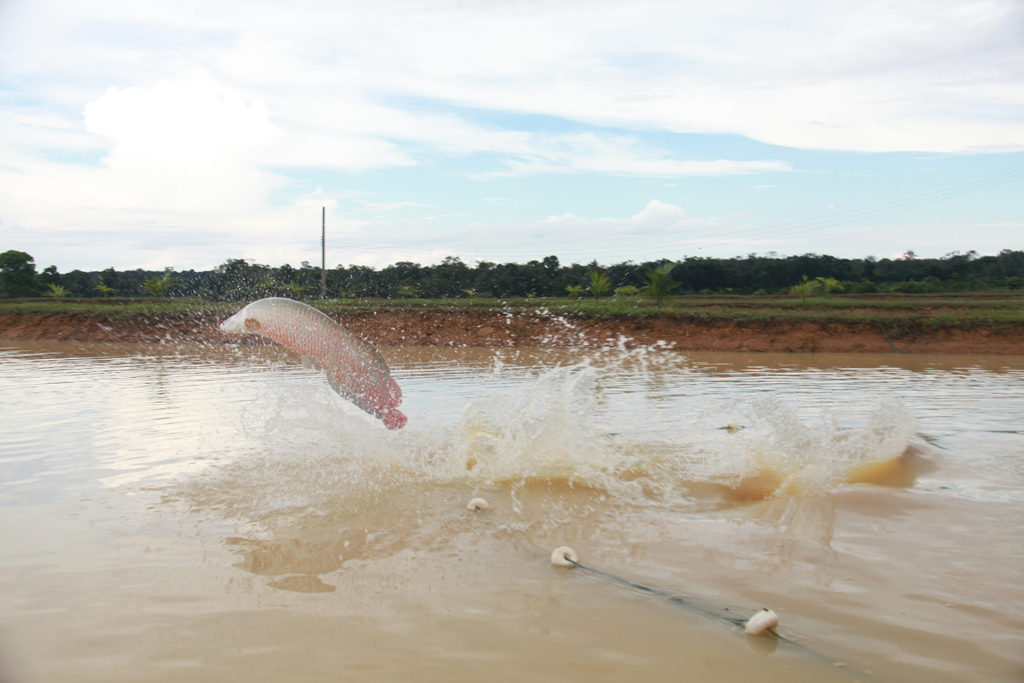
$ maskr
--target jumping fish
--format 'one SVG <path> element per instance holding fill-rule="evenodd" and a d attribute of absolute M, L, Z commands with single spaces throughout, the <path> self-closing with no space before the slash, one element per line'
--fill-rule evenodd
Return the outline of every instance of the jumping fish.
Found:
<path fill-rule="evenodd" d="M 224 332 L 234 334 L 257 334 L 275 341 L 297 352 L 325 372 L 330 385 L 337 393 L 368 413 L 382 420 L 388 429 L 399 429 L 407 423 L 407 417 L 397 409 L 402 397 L 400 388 L 391 376 L 388 365 L 376 349 L 315 308 L 300 302 L 285 298 L 266 298 L 251 303 L 222 323 L 219 328 Z"/>

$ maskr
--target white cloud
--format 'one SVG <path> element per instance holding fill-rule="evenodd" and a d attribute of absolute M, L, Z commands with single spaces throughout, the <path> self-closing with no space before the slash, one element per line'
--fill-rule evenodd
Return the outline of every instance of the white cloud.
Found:
<path fill-rule="evenodd" d="M 740 134 L 777 145 L 867 151 L 911 150 L 953 152 L 969 150 L 1024 148 L 1023 62 L 1019 51 L 1024 6 L 1014 1 L 913 0 L 889 4 L 800 1 L 781 6 L 752 1 L 707 4 L 654 2 L 526 3 L 459 2 L 307 3 L 191 2 L 172 14 L 150 2 L 73 3 L 57 12 L 44 0 L 12 14 L 22 30 L 3 33 L 14 51 L 13 67 L 40 75 L 74 74 L 142 85 L 199 65 L 258 95 L 291 122 L 317 121 L 338 132 L 437 140 L 454 147 L 480 148 L 479 133 L 453 119 L 410 108 L 378 106 L 383 98 L 421 98 L 496 111 L 548 114 L 591 124 Z"/>
<path fill-rule="evenodd" d="M 539 155 L 522 159 L 509 159 L 505 161 L 506 169 L 478 174 L 473 177 L 481 180 L 549 173 L 591 172 L 618 176 L 659 177 L 745 175 L 757 173 L 791 171 L 789 164 L 781 161 L 754 161 L 720 160 L 699 161 L 658 158 L 639 158 L 626 155 L 621 157 L 568 156 L 557 159 L 543 158 Z"/>
<path fill-rule="evenodd" d="M 182 262 L 189 240 L 194 263 L 207 265 L 242 252 L 275 262 L 306 253 L 300 235 L 320 205 L 336 208 L 344 196 L 320 175 L 406 168 L 402 183 L 433 171 L 440 154 L 479 179 L 509 180 L 499 190 L 511 212 L 535 210 L 517 189 L 530 176 L 588 174 L 633 178 L 727 177 L 795 170 L 766 150 L 754 157 L 659 147 L 665 132 L 733 134 L 784 146 L 861 151 L 993 152 L 1024 149 L 1024 59 L 1020 50 L 1024 5 L 1014 0 L 917 0 L 872 4 L 799 0 L 784 5 L 735 0 L 709 4 L 661 1 L 525 2 L 385 0 L 379 3 L 182 0 L 173 12 L 152 0 L 0 1 L 2 108 L 0 112 L 0 217 L 6 237 L 14 227 L 47 239 L 77 233 L 147 236 L 158 253 Z M 730 219 L 697 219 L 656 200 L 629 218 L 583 218 L 571 215 L 491 229 L 483 250 L 538 234 L 605 235 L 593 244 L 612 256 L 633 238 L 666 231 L 679 241 L 699 230 L 706 245 Z M 432 198 L 431 239 L 472 240 L 474 231 L 459 223 L 465 201 Z M 337 229 L 368 249 L 360 258 L 390 258 L 373 236 L 394 224 L 338 220 Z M 360 197 L 367 212 L 422 207 L 379 184 Z M 309 195 L 305 179 L 315 174 L 331 192 Z"/>
<path fill-rule="evenodd" d="M 70 117 L 44 108 L 23 106 L 0 109 L 0 150 L 3 160 L 9 165 L 20 159 L 30 158 L 36 153 L 77 157 L 97 155 L 106 150 L 106 145 L 84 131 L 79 116 Z"/>
<path fill-rule="evenodd" d="M 473 176 L 481 180 L 549 173 L 587 172 L 621 176 L 652 177 L 706 176 L 742 175 L 793 170 L 786 162 L 771 160 L 684 160 L 673 158 L 660 150 L 646 148 L 635 136 L 617 135 L 605 135 L 588 132 L 556 135 L 531 135 L 520 149 L 518 155 L 504 158 L 504 169 L 485 172 Z"/>
<path fill-rule="evenodd" d="M 461 243 L 473 246 L 474 253 L 469 254 L 468 260 L 483 258 L 487 260 L 531 259 L 554 253 L 566 262 L 575 261 L 587 262 L 596 259 L 603 263 L 662 258 L 697 252 L 701 248 L 731 242 L 720 232 L 737 221 L 730 217 L 704 218 L 689 216 L 680 206 L 654 199 L 634 214 L 625 218 L 612 216 L 588 217 L 570 213 L 549 216 L 537 222 L 502 226 L 481 237 L 466 236 Z"/>
<path fill-rule="evenodd" d="M 353 201 L 364 209 L 375 211 L 393 211 L 405 208 L 429 208 L 430 205 L 422 202 L 414 201 L 396 201 L 390 202 L 361 199 L 357 199 Z"/>
<path fill-rule="evenodd" d="M 295 202 L 295 206 L 304 209 L 314 209 L 318 207 L 323 211 L 328 208 L 332 209 L 337 209 L 339 205 L 338 199 L 325 193 L 320 185 L 314 191 L 298 198 Z"/>
<path fill-rule="evenodd" d="M 111 87 L 99 98 L 87 104 L 83 112 L 85 127 L 88 132 L 110 139 L 115 144 L 107 161 L 111 166 L 144 158 L 159 164 L 183 165 L 188 166 L 214 161 L 224 154 L 237 156 L 268 143 L 275 135 L 263 101 L 248 102 L 238 93 L 208 80 L 169 81 L 165 80 L 148 87 L 119 88 Z"/>
<path fill-rule="evenodd" d="M 886 5 L 808 2 L 789 3 L 785 8 L 753 2 L 728 2 L 713 6 L 684 3 L 432 4 L 390 4 L 366 14 L 347 6 L 335 16 L 342 28 L 336 64 L 352 67 L 344 78 L 381 90 L 493 110 L 550 114 L 588 123 L 662 128 L 682 132 L 734 132 L 775 144 L 867 151 L 900 150 L 955 151 L 998 146 L 1024 146 L 1024 126 L 1021 122 L 1019 31 L 1022 10 L 1018 3 L 930 1 Z"/>
<path fill-rule="evenodd" d="M 570 213 L 545 218 L 537 224 L 548 230 L 559 231 L 569 229 L 603 239 L 620 238 L 624 241 L 630 239 L 634 236 L 654 233 L 664 235 L 682 230 L 705 229 L 719 224 L 721 219 L 705 219 L 688 216 L 682 208 L 653 198 L 641 210 L 627 218 L 619 218 L 607 217 L 594 219 L 581 217 Z"/>
<path fill-rule="evenodd" d="M 149 87 L 109 88 L 103 95 L 85 106 L 83 114 L 86 131 L 109 140 L 110 148 L 101 168 L 80 173 L 80 188 L 90 196 L 84 203 L 113 209 L 144 208 L 151 210 L 210 211 L 237 211 L 262 203 L 267 193 L 281 181 L 259 166 L 258 159 L 277 134 L 261 101 L 248 101 L 238 93 L 208 80 L 161 81 Z"/>

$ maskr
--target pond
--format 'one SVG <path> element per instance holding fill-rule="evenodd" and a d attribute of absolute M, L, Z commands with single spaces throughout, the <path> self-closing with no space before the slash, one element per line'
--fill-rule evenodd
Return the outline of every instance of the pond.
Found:
<path fill-rule="evenodd" d="M 414 347 L 382 349 L 404 394 L 408 426 L 393 433 L 334 393 L 320 375 L 281 348 L 229 345 L 103 345 L 6 342 L 0 350 L 0 681 L 326 680 L 510 680 L 575 681 L 666 680 L 853 681 L 1019 680 L 1024 672 L 1024 542 L 1024 357 L 865 355 L 684 354 L 665 348 L 570 351 Z M 780 636 L 747 636 L 732 620 L 765 606 L 780 615 Z M 571 545 L 587 569 L 551 566 L 552 549 Z M 487 499 L 488 509 L 467 510 L 474 497 Z"/>

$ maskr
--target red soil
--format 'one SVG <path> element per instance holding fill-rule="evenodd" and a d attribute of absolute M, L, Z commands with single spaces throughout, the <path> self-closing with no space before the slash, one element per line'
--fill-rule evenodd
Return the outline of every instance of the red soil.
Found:
<path fill-rule="evenodd" d="M 606 346 L 620 341 L 630 347 L 664 342 L 684 351 L 798 352 L 901 352 L 938 354 L 1024 354 L 1024 326 L 1011 326 L 999 332 L 986 329 L 913 330 L 887 340 L 878 325 L 864 324 L 795 322 L 738 322 L 677 320 L 668 316 L 640 318 L 556 318 L 538 315 L 511 315 L 468 312 L 383 312 L 346 315 L 338 319 L 351 331 L 378 345 L 419 345 L 555 347 Z M 216 329 L 222 318 L 209 315 L 140 316 L 109 320 L 101 316 L 25 314 L 0 314 L 0 339 L 169 343 L 184 341 L 225 342 L 230 338 Z"/>

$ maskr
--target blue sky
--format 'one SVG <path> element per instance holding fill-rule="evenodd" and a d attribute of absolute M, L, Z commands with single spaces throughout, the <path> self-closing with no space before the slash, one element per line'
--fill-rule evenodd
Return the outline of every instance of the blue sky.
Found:
<path fill-rule="evenodd" d="M 1024 249 L 1024 4 L 1015 0 L 890 2 L 568 2 L 358 2 L 184 1 L 174 5 L 138 0 L 0 0 L 0 248 L 28 251 L 42 269 L 211 268 L 231 257 L 271 264 L 319 262 L 320 207 L 327 208 L 328 264 L 383 266 L 403 259 L 430 264 L 452 254 L 466 261 L 525 261 L 550 255 L 581 263 L 760 253 L 895 257 L 910 249 L 922 256 Z"/>

